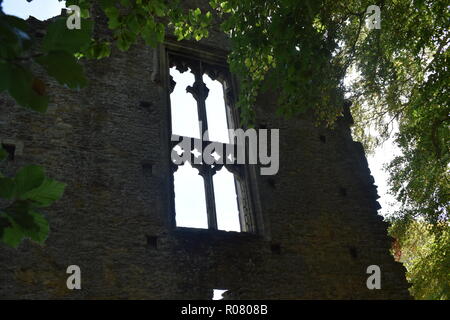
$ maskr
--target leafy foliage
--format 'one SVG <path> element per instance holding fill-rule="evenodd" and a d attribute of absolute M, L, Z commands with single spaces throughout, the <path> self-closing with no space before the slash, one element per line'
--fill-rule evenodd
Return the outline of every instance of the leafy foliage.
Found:
<path fill-rule="evenodd" d="M 450 300 L 450 225 L 447 223 L 438 223 L 439 232 L 435 231 L 436 227 L 423 221 L 406 218 L 395 220 L 390 228 L 390 234 L 397 239 L 397 243 L 394 249 L 394 256 L 406 266 L 407 270 L 407 278 L 412 283 L 411 292 L 417 299 Z"/>
<path fill-rule="evenodd" d="M 0 176 L 0 198 L 8 201 L 6 208 L 0 210 L 0 240 L 9 245 L 15 247 L 21 242 L 23 238 L 29 238 L 39 243 L 43 243 L 47 237 L 49 230 L 48 222 L 42 214 L 36 210 L 50 205 L 61 197 L 66 185 L 46 177 L 43 169 L 38 166 L 30 165 L 19 170 L 14 178 Z"/>
<path fill-rule="evenodd" d="M 77 88 L 87 85 L 81 66 L 75 58 L 74 53 L 86 42 L 91 42 L 88 28 L 72 37 L 65 34 L 65 19 L 59 19 L 50 25 L 42 46 L 42 52 L 37 51 L 36 44 L 28 29 L 28 24 L 21 19 L 6 15 L 0 10 L 0 93 L 6 91 L 22 106 L 38 112 L 46 112 L 49 100 L 46 94 L 46 84 L 32 73 L 30 64 L 36 62 L 40 64 L 59 82 L 72 88 Z M 2 206 L 0 210 L 0 241 L 15 248 L 24 238 L 28 238 L 42 244 L 47 237 L 49 230 L 48 222 L 39 209 L 50 205 L 62 196 L 65 185 L 49 178 L 45 177 L 43 168 L 31 165 L 25 167 L 18 171 L 16 177 L 5 177 L 0 172 L 0 198 Z M 9 154 L 0 146 L 0 161 L 5 160 Z M 64 22 L 64 30 L 60 29 Z"/>
<path fill-rule="evenodd" d="M 81 88 L 87 84 L 81 67 L 73 55 L 90 44 L 92 25 L 89 21 L 85 21 L 86 27 L 68 34 L 69 30 L 66 27 L 66 19 L 62 18 L 56 20 L 50 24 L 42 44 L 42 51 L 38 53 L 36 41 L 30 33 L 26 22 L 19 18 L 7 15 L 0 11 L 0 40 L 2 44 L 0 48 L 0 70 L 2 75 L 0 79 L 0 92 L 7 90 L 17 103 L 27 108 L 40 112 L 45 112 L 48 105 L 48 98 L 46 94 L 46 84 L 32 73 L 30 64 L 36 62 L 44 66 L 50 75 L 54 77 L 57 81 L 72 88 Z"/>
<path fill-rule="evenodd" d="M 326 25 L 331 22 L 331 10 L 334 6 L 326 1 L 285 1 L 281 2 L 269 1 L 211 1 L 212 7 L 216 9 L 224 21 L 221 28 L 231 36 L 232 50 L 229 59 L 232 70 L 240 76 L 241 89 L 239 103 L 244 122 L 251 123 L 253 116 L 253 107 L 259 90 L 271 87 L 279 94 L 279 114 L 290 117 L 308 110 L 313 111 L 319 120 L 331 124 L 341 112 L 337 105 L 342 105 L 343 89 L 341 84 L 344 74 L 344 70 L 334 54 L 337 47 L 333 31 Z"/>
<path fill-rule="evenodd" d="M 433 224 L 449 220 L 449 175 L 448 166 L 450 158 L 450 113 L 448 92 L 450 75 L 448 68 L 450 64 L 449 45 L 450 13 L 448 5 L 443 1 L 414 0 L 416 1 L 387 1 L 382 7 L 382 26 L 379 32 L 362 33 L 355 45 L 355 55 L 354 66 L 361 73 L 361 77 L 352 86 L 354 106 L 353 113 L 357 120 L 357 136 L 366 143 L 368 150 L 390 136 L 392 130 L 398 127 L 398 131 L 395 135 L 395 141 L 401 152 L 388 166 L 391 177 L 389 182 L 392 192 L 402 204 L 401 210 L 396 215 L 400 217 L 408 216 L 422 218 Z M 378 138 L 374 139 L 370 131 L 365 129 L 370 126 L 375 129 Z"/>
<path fill-rule="evenodd" d="M 58 80 L 58 82 L 69 87 L 73 89 L 79 89 L 80 87 L 84 87 L 87 83 L 81 65 L 78 64 L 75 57 L 65 51 L 52 51 L 47 54 L 43 56 L 37 57 L 35 60 L 47 70 L 48 74 Z M 66 68 L 70 69 L 72 73 L 67 73 Z M 64 69 L 60 67 L 64 65 Z"/>
<path fill-rule="evenodd" d="M 128 0 L 117 1 L 113 0 L 103 0 L 98 3 L 108 18 L 108 26 L 113 32 L 115 43 L 120 50 L 125 51 L 129 49 L 139 38 L 143 39 L 147 45 L 154 47 L 158 44 L 164 41 L 166 33 L 166 21 L 172 28 L 174 33 L 180 40 L 193 38 L 199 40 L 209 35 L 208 27 L 212 17 L 210 11 L 203 14 L 199 8 L 182 10 L 181 1 L 177 0 L 162 1 L 160 0 L 152 1 L 138 0 L 134 1 Z M 71 4 L 88 7 L 92 5 L 92 1 L 82 0 L 68 1 Z"/>

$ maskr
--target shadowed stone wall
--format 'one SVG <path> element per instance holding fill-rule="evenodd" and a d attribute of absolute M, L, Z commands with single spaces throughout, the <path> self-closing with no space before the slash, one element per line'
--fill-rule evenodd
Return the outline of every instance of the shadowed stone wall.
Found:
<path fill-rule="evenodd" d="M 211 299 L 213 288 L 229 289 L 233 297 L 245 299 L 397 299 L 409 297 L 403 268 L 389 253 L 391 241 L 386 232 L 387 225 L 377 213 L 376 191 L 361 144 L 351 140 L 348 117 L 339 120 L 336 130 L 317 128 L 308 117 L 285 120 L 274 116 L 275 100 L 270 93 L 262 94 L 257 105 L 258 125 L 280 129 L 280 169 L 278 175 L 258 177 L 257 183 L 265 235 L 189 229 L 174 230 L 170 224 L 169 201 L 169 160 L 166 91 L 161 84 L 152 80 L 152 73 L 158 70 L 153 57 L 155 50 L 138 44 L 127 53 L 114 51 L 109 59 L 86 62 L 85 67 L 90 82 L 88 87 L 78 92 L 63 88 L 51 80 L 47 81 L 51 98 L 49 113 L 39 114 L 19 107 L 6 95 L 0 95 L 0 139 L 16 143 L 18 147 L 15 158 L 0 165 L 4 171 L 11 173 L 27 163 L 43 165 L 51 177 L 67 183 L 68 187 L 63 198 L 46 211 L 51 227 L 50 235 L 44 247 L 26 240 L 17 250 L 0 245 L 0 298 L 125 299 Z M 66 268 L 73 264 L 81 267 L 82 289 L 71 291 L 66 288 Z M 366 268 L 371 264 L 380 265 L 382 290 L 368 290 L 366 286 Z M 201 45 L 226 49 L 226 40 L 221 34 L 215 34 Z"/>

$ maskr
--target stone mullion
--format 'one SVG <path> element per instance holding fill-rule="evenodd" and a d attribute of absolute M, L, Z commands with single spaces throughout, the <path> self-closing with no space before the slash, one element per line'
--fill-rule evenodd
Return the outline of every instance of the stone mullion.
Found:
<path fill-rule="evenodd" d="M 191 93 L 196 100 L 198 113 L 198 119 L 201 123 L 200 133 L 203 140 L 208 140 L 209 138 L 207 134 L 208 126 L 206 112 L 206 99 L 208 96 L 209 90 L 203 82 L 203 70 L 202 63 L 198 61 L 198 66 L 191 69 L 195 77 L 195 81 L 193 86 L 189 86 L 186 90 Z M 213 174 L 211 166 L 202 163 L 201 168 L 198 165 L 199 173 L 203 178 L 204 183 L 208 223 L 208 228 L 210 229 L 217 230 L 217 216 L 216 212 L 213 179 Z"/>
<path fill-rule="evenodd" d="M 215 203 L 215 199 L 212 168 L 208 165 L 204 165 L 205 170 L 203 175 L 205 187 L 206 199 L 208 218 L 208 225 L 209 229 L 218 230 L 217 220 L 217 216 Z M 204 142 L 209 140 L 209 135 L 207 134 L 208 128 L 207 118 L 206 111 L 206 101 L 209 91 L 203 81 L 203 69 L 201 61 L 200 63 L 200 73 L 195 75 L 196 77 L 196 82 L 200 83 L 201 92 L 200 97 L 197 102 L 199 111 L 199 117 L 202 122 L 202 132 L 201 132 Z"/>
<path fill-rule="evenodd" d="M 211 172 L 211 170 L 204 170 L 206 171 L 204 175 L 203 174 L 205 188 L 208 219 L 208 225 L 209 229 L 217 230 L 218 229 L 217 222 L 217 217 L 215 203 L 214 189 L 213 180 L 213 176 Z"/>

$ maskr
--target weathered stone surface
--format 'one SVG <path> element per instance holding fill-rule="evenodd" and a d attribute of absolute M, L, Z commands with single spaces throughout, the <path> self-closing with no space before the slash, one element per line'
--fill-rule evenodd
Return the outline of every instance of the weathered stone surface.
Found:
<path fill-rule="evenodd" d="M 64 88 L 49 80 L 52 101 L 50 111 L 43 115 L 21 109 L 7 96 L 0 96 L 0 138 L 20 142 L 23 146 L 23 152 L 1 166 L 10 174 L 21 166 L 31 163 L 43 165 L 51 177 L 68 183 L 64 198 L 47 210 L 51 228 L 50 236 L 44 247 L 26 240 L 17 250 L 0 245 L 0 298 L 127 299 L 210 299 L 214 288 L 230 289 L 234 297 L 245 299 L 398 299 L 409 298 L 403 267 L 389 254 L 391 239 L 387 237 L 386 225 L 377 213 L 376 191 L 361 144 L 352 141 L 347 120 L 341 119 L 334 130 L 315 127 L 309 118 L 285 120 L 274 117 L 275 99 L 268 93 L 261 96 L 257 104 L 258 121 L 269 128 L 280 128 L 280 170 L 277 176 L 261 176 L 257 182 L 266 232 L 265 236 L 205 230 L 173 230 L 170 226 L 171 219 L 168 208 L 169 164 L 165 106 L 166 92 L 150 78 L 155 68 L 152 49 L 138 44 L 127 53 L 113 52 L 111 58 L 85 63 L 90 85 L 78 93 Z M 66 268 L 74 263 L 82 269 L 82 289 L 71 291 L 66 288 Z M 368 290 L 366 286 L 366 268 L 373 264 L 380 265 L 382 273 L 382 290 Z M 223 47 L 226 41 L 217 35 L 203 44 Z"/>

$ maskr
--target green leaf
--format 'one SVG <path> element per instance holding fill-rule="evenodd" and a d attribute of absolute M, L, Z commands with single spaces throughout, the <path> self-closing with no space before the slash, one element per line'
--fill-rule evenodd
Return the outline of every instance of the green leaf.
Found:
<path fill-rule="evenodd" d="M 16 248 L 21 242 L 24 237 L 22 230 L 16 225 L 13 224 L 8 217 L 4 214 L 3 213 L 1 217 L 0 215 L 0 231 L 1 241 L 10 246 L 14 248 Z"/>
<path fill-rule="evenodd" d="M 219 6 L 217 2 L 219 1 L 216 0 L 211 0 L 209 3 L 210 6 L 214 9 L 215 9 Z"/>
<path fill-rule="evenodd" d="M 16 182 L 16 197 L 19 198 L 24 195 L 28 192 L 32 190 L 41 186 L 45 180 L 44 168 L 34 165 L 29 165 L 24 167 L 17 172 L 15 180 Z"/>
<path fill-rule="evenodd" d="M 139 33 L 141 29 L 141 25 L 139 23 L 136 15 L 130 15 L 128 19 L 128 26 L 131 32 L 138 34 Z"/>
<path fill-rule="evenodd" d="M 33 204 L 29 201 L 25 201 L 17 200 L 9 206 L 4 210 L 7 214 L 13 224 L 20 226 L 23 230 L 30 229 L 38 229 L 34 222 L 34 220 L 30 213 Z"/>
<path fill-rule="evenodd" d="M 1 161 L 7 158 L 8 156 L 8 152 L 5 150 L 4 150 L 2 145 L 0 143 L 0 161 Z"/>
<path fill-rule="evenodd" d="M 47 239 L 49 231 L 49 225 L 47 219 L 40 213 L 31 210 L 30 214 L 33 219 L 34 224 L 36 228 L 29 229 L 25 229 L 23 230 L 23 234 L 33 240 L 39 243 L 42 243 Z"/>
<path fill-rule="evenodd" d="M 68 29 L 66 25 L 66 18 L 61 17 L 48 26 L 47 33 L 43 41 L 42 47 L 45 52 L 56 51 L 66 51 L 70 53 L 74 53 L 82 51 L 90 43 L 93 26 L 92 20 L 81 19 L 81 29 Z"/>
<path fill-rule="evenodd" d="M 40 80 L 34 77 L 29 70 L 17 65 L 12 65 L 10 68 L 10 72 L 9 94 L 15 99 L 17 103 L 24 107 L 40 112 L 46 112 L 48 105 L 48 98 L 45 94 L 45 84 Z"/>
<path fill-rule="evenodd" d="M 115 19 L 119 17 L 119 10 L 115 7 L 112 6 L 107 8 L 104 11 L 106 15 L 107 15 L 109 19 Z"/>
<path fill-rule="evenodd" d="M 131 40 L 129 36 L 129 32 L 123 31 L 125 32 L 119 32 L 118 35 L 117 41 L 116 43 L 118 48 L 122 51 L 126 51 L 130 48 L 131 44 Z"/>
<path fill-rule="evenodd" d="M 156 26 L 156 41 L 160 43 L 164 41 L 165 35 L 165 26 L 163 24 L 159 23 Z"/>
<path fill-rule="evenodd" d="M 27 192 L 20 197 L 21 199 L 26 200 L 32 200 L 34 205 L 41 207 L 45 207 L 51 205 L 55 201 L 61 198 L 64 192 L 66 184 L 56 181 L 52 179 L 46 178 L 42 184 L 38 187 Z"/>
<path fill-rule="evenodd" d="M 119 10 L 115 7 L 111 6 L 104 9 L 104 11 L 108 18 L 108 27 L 113 30 L 118 28 L 121 25 L 120 18 Z"/>
<path fill-rule="evenodd" d="M 156 25 L 153 19 L 148 19 L 147 22 L 142 31 L 142 37 L 147 45 L 151 46 L 152 47 L 156 47 L 157 43 Z"/>
<path fill-rule="evenodd" d="M 15 248 L 21 243 L 24 238 L 28 238 L 42 244 L 48 236 L 49 230 L 48 222 L 42 214 L 31 210 L 27 208 L 8 214 L 1 213 L 0 218 L 0 240 L 10 246 Z"/>
<path fill-rule="evenodd" d="M 86 86 L 87 81 L 84 75 L 82 66 L 78 63 L 74 56 L 64 51 L 50 51 L 47 55 L 36 58 L 35 60 L 45 68 L 50 76 L 54 77 L 60 84 L 65 85 L 73 89 L 79 89 Z"/>
<path fill-rule="evenodd" d="M 111 49 L 110 45 L 112 45 L 108 42 L 93 42 L 89 48 L 86 52 L 86 56 L 91 59 L 101 59 L 107 57 L 109 57 L 111 53 Z"/>
<path fill-rule="evenodd" d="M 33 165 L 21 168 L 14 179 L 0 177 L 0 197 L 8 199 L 17 198 L 15 201 L 0 213 L 0 241 L 16 248 L 25 237 L 40 243 L 43 243 L 48 235 L 49 229 L 48 222 L 42 214 L 33 210 L 37 207 L 44 207 L 49 205 L 60 198 L 64 192 L 65 184 L 56 181 L 45 177 L 43 168 Z"/>
<path fill-rule="evenodd" d="M 131 5 L 130 0 L 121 0 L 120 2 L 122 6 L 126 7 L 130 7 Z"/>
<path fill-rule="evenodd" d="M 2 177 L 0 179 L 0 197 L 6 199 L 12 199 L 15 194 L 15 189 L 16 187 L 14 179 L 10 178 Z"/>
<path fill-rule="evenodd" d="M 89 9 L 85 8 L 81 8 L 80 13 L 80 17 L 83 18 L 90 18 L 90 13 Z"/>
<path fill-rule="evenodd" d="M 28 33 L 28 26 L 24 20 L 16 17 L 2 14 L 0 21 L 0 43 L 2 44 L 0 47 L 0 56 L 12 59 L 22 54 L 22 52 L 29 49 L 31 45 L 31 39 Z"/>
<path fill-rule="evenodd" d="M 160 1 L 151 1 L 153 2 L 149 3 L 149 6 L 156 16 L 161 17 L 165 16 L 166 14 L 166 6 Z"/>

